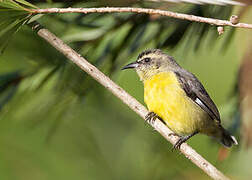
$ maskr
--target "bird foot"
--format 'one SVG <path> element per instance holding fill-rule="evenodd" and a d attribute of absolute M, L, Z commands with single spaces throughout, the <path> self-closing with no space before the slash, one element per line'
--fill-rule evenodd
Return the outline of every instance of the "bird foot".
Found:
<path fill-rule="evenodd" d="M 150 124 L 154 124 L 154 123 L 156 119 L 157 117 L 158 119 L 158 115 L 153 112 L 149 112 L 145 117 L 145 121 L 149 123 Z"/>
<path fill-rule="evenodd" d="M 171 133 L 167 135 L 170 136 L 174 136 L 181 137 L 181 136 L 175 133 Z"/>
<path fill-rule="evenodd" d="M 172 151 L 176 149 L 180 149 L 181 145 L 189 139 L 195 135 L 199 133 L 199 131 L 195 131 L 195 132 L 189 135 L 182 137 L 180 137 L 178 141 L 174 144 Z"/>
<path fill-rule="evenodd" d="M 181 146 L 187 139 L 185 137 L 181 137 L 173 146 L 172 151 L 178 149 L 179 150 Z"/>

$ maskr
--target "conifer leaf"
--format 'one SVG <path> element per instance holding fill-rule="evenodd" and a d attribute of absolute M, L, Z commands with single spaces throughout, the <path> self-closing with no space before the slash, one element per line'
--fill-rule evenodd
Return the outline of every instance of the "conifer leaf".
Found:
<path fill-rule="evenodd" d="M 22 0 L 15 0 L 15 1 L 28 7 L 37 9 L 38 7 L 26 1 Z"/>

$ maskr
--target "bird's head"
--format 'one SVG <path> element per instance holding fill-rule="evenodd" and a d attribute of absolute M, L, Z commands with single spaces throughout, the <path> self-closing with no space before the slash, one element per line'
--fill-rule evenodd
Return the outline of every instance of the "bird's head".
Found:
<path fill-rule="evenodd" d="M 141 52 L 136 61 L 127 65 L 122 68 L 122 70 L 127 69 L 134 68 L 142 81 L 143 81 L 161 72 L 170 71 L 176 71 L 179 67 L 179 66 L 172 57 L 162 52 L 161 50 L 157 49 L 150 49 L 152 50 L 148 50 Z"/>

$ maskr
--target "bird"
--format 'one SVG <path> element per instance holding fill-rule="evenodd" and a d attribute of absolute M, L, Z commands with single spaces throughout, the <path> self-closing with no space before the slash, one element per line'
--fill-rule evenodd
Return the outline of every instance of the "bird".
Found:
<path fill-rule="evenodd" d="M 137 73 L 144 85 L 144 101 L 149 111 L 145 118 L 147 122 L 153 122 L 158 118 L 175 133 L 171 133 L 180 137 L 179 138 L 172 148 L 175 149 L 180 149 L 181 144 L 182 144 L 192 137 L 197 134 L 204 134 L 214 138 L 226 147 L 231 147 L 233 144 L 238 145 L 236 138 L 229 133 L 221 124 L 220 114 L 215 104 L 197 77 L 190 72 L 181 67 L 172 56 L 170 56 L 159 49 L 149 49 L 140 53 L 136 61 L 123 67 L 122 70 L 129 69 L 135 69 Z"/>

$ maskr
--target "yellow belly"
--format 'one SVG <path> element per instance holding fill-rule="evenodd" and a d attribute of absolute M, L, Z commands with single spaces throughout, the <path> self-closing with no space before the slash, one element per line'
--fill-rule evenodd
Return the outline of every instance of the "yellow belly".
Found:
<path fill-rule="evenodd" d="M 205 127 L 211 121 L 205 111 L 204 111 L 195 103 L 189 98 L 181 87 L 178 80 L 173 72 L 164 72 L 153 76 L 149 79 L 144 81 L 144 100 L 149 110 L 150 111 L 154 112 L 165 121 L 168 127 L 176 133 L 180 135 L 185 135 L 190 134 L 198 130 L 199 131 Z"/>

